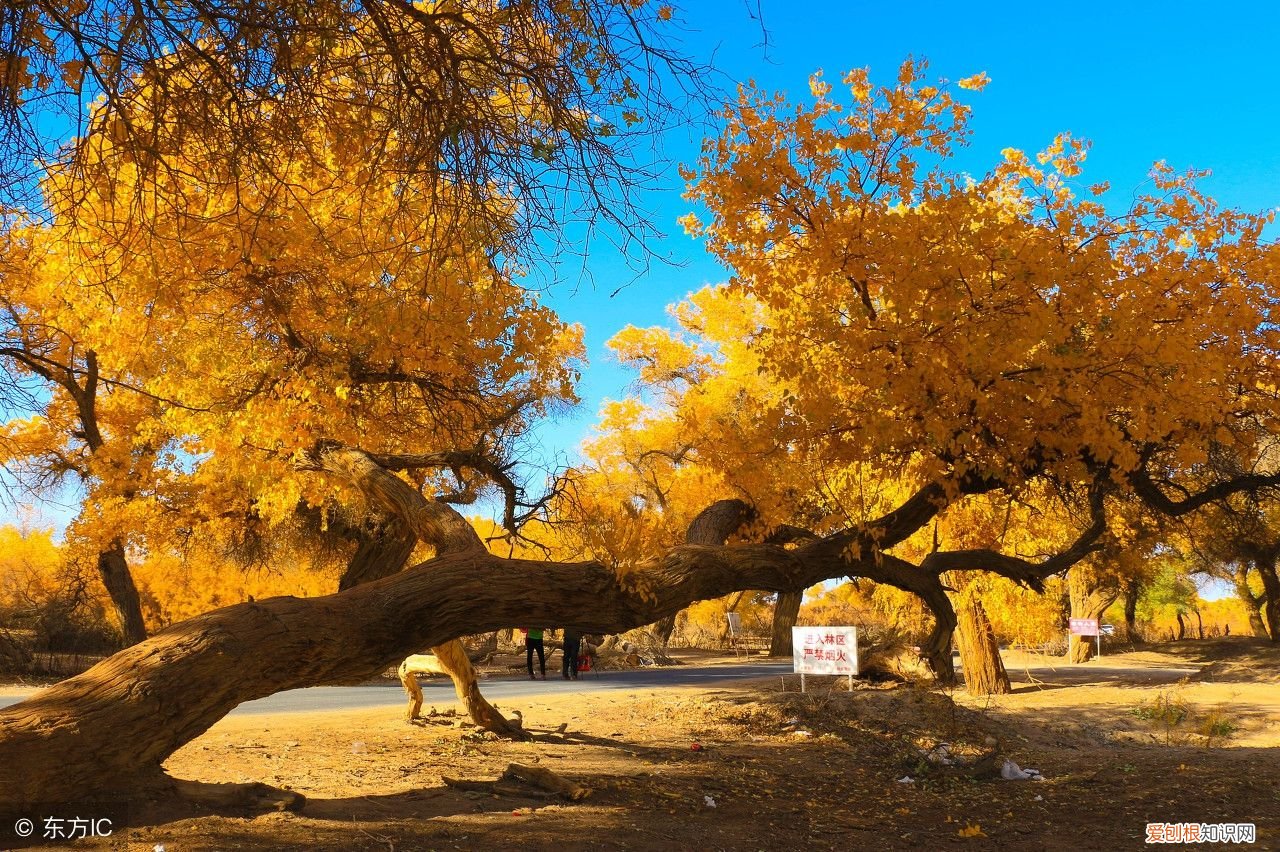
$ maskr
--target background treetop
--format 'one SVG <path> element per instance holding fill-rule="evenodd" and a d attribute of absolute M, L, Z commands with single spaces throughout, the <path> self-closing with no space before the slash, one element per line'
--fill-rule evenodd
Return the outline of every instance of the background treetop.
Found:
<path fill-rule="evenodd" d="M 1196 188 L 1197 173 L 1177 174 L 1159 162 L 1152 170 L 1152 190 L 1136 195 L 1128 209 L 1112 213 L 1095 198 L 1106 187 L 1081 185 L 1087 144 L 1063 134 L 1034 159 L 1011 147 L 987 174 L 975 176 L 952 165 L 953 152 L 966 141 L 969 112 L 946 86 L 926 83 L 923 63 L 907 62 L 892 85 L 873 87 L 865 70 L 845 75 L 843 98 L 820 75 L 812 79 L 813 100 L 800 105 L 747 87 L 726 115 L 725 131 L 707 143 L 699 167 L 688 172 L 690 197 L 708 208 L 706 221 L 691 215 L 685 223 L 734 272 L 728 290 L 765 317 L 752 346 L 763 370 L 781 387 L 790 439 L 824 443 L 827 454 L 850 461 L 920 456 L 926 477 L 975 471 L 1013 484 L 1046 469 L 1078 478 L 1085 465 L 1104 465 L 1123 476 L 1168 450 L 1184 470 L 1204 461 L 1214 442 L 1251 446 L 1256 436 L 1240 414 L 1269 411 L 1275 384 L 1276 335 L 1267 283 L 1274 274 L 1277 251 L 1262 235 L 1272 216 L 1223 208 Z M 959 88 L 981 88 L 982 76 L 960 81 Z"/>
<path fill-rule="evenodd" d="M 630 154 L 635 139 L 660 126 L 694 89 L 690 75 L 697 68 L 669 47 L 669 8 L 637 0 L 525 1 L 503 4 L 484 0 L 335 0 L 271 3 L 250 0 L 191 0 L 157 5 L 105 0 L 58 3 L 37 0 L 6 5 L 0 16 L 0 191 L 9 211 L 41 210 L 33 179 L 51 163 L 72 161 L 73 172 L 85 161 L 59 148 L 73 138 L 85 139 L 94 131 L 129 153 L 147 190 L 152 178 L 180 167 L 173 154 L 198 146 L 264 176 L 291 162 L 322 168 L 334 157 L 334 147 L 303 127 L 323 115 L 327 134 L 339 139 L 356 134 L 348 151 L 370 169 L 404 182 L 426 196 L 446 190 L 467 195 L 477 215 L 494 199 L 519 198 L 519 215 L 494 232 L 496 247 L 529 249 L 532 233 L 577 217 L 613 226 L 622 238 L 647 232 L 644 218 L 634 215 L 634 188 L 644 182 L 644 169 Z"/>

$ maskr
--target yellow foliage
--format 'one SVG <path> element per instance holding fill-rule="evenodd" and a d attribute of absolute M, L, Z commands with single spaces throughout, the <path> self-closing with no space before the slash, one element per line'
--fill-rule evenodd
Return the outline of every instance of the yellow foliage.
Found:
<path fill-rule="evenodd" d="M 9 611 L 34 605 L 51 599 L 61 592 L 66 580 L 64 575 L 65 559 L 53 541 L 51 530 L 30 530 L 5 524 L 0 529 L 0 611 Z"/>
<path fill-rule="evenodd" d="M 682 630 L 686 638 L 699 643 L 712 643 L 726 632 L 726 618 L 731 606 L 733 612 L 740 614 L 743 633 L 747 635 L 769 635 L 772 626 L 773 608 L 772 597 L 767 593 L 755 592 L 741 595 L 735 594 L 717 599 L 700 601 L 689 606 L 685 611 L 685 619 Z"/>
<path fill-rule="evenodd" d="M 1035 562 L 1070 545 L 1089 521 L 1071 488 L 1106 469 L 1121 491 L 1139 464 L 1163 463 L 1173 476 L 1197 475 L 1212 450 L 1257 459 L 1261 433 L 1241 411 L 1264 416 L 1272 407 L 1278 335 L 1269 293 L 1280 255 L 1262 236 L 1272 217 L 1222 208 L 1196 188 L 1198 173 L 1176 174 L 1163 164 L 1153 166 L 1153 190 L 1117 216 L 1097 201 L 1106 184 L 1077 195 L 1089 144 L 1064 133 L 1034 156 L 1009 147 L 984 175 L 955 167 L 954 150 L 967 142 L 970 108 L 957 97 L 989 82 L 982 73 L 950 86 L 925 81 L 925 63 L 907 62 L 890 85 L 875 87 L 865 69 L 843 75 L 852 98 L 840 98 L 819 73 L 810 79 L 810 101 L 798 106 L 747 85 L 725 116 L 725 132 L 705 143 L 698 167 L 681 171 L 703 212 L 681 220 L 734 275 L 727 284 L 698 291 L 672 309 L 673 328 L 625 329 L 610 344 L 620 359 L 638 370 L 644 395 L 605 406 L 582 473 L 581 517 L 610 517 L 614 559 L 639 558 L 650 547 L 677 541 L 697 509 L 723 497 L 741 497 L 761 511 L 762 525 L 792 523 L 822 534 L 866 523 L 895 509 L 927 482 L 945 484 L 938 517 L 893 551 L 912 561 L 934 550 L 993 549 Z M 1057 600 L 972 572 L 949 580 L 958 595 L 980 595 L 1001 637 L 1035 644 L 1056 634 L 1061 615 Z M 1105 558 L 1089 569 L 1106 578 L 1141 576 L 1152 535 L 1136 508 L 1113 498 Z M 915 601 L 879 588 L 866 594 L 867 608 L 898 624 L 909 623 Z M 988 495 L 961 499 L 958 483 L 965 477 L 990 480 Z"/>
<path fill-rule="evenodd" d="M 193 534 L 216 540 L 250 517 L 272 526 L 289 520 L 302 504 L 317 506 L 333 494 L 333 484 L 298 470 L 298 461 L 322 439 L 352 444 L 371 452 L 429 452 L 492 443 L 495 457 L 529 423 L 555 407 L 571 403 L 583 349 L 581 328 L 563 322 L 516 278 L 518 270 L 495 259 L 517 225 L 518 201 L 494 190 L 482 205 L 470 187 L 446 185 L 427 191 L 393 169 L 370 168 L 369 151 L 414 142 L 379 138 L 364 103 L 350 97 L 357 81 L 339 76 L 315 83 L 332 89 L 332 112 L 262 118 L 286 120 L 297 145 L 228 159 L 226 129 L 214 124 L 204 138 L 179 137 L 169 114 L 198 100 L 211 114 L 238 109 L 203 83 L 217 69 L 197 61 L 168 68 L 162 94 L 144 78 L 110 121 L 101 103 L 71 166 L 51 169 L 44 182 L 50 221 L 19 223 L 4 234 L 5 298 L 15 314 L 6 342 L 68 370 L 49 379 L 28 368 L 27 378 L 43 378 L 51 400 L 39 416 L 3 426 L 5 461 L 54 464 L 81 477 L 87 499 L 67 538 L 88 555 L 112 541 L 162 554 Z M 530 91 L 497 89 L 487 120 L 523 127 L 542 118 Z M 500 28 L 499 11 L 468 3 L 468 13 Z M 147 152 L 131 142 L 139 133 L 152 140 Z"/>
<path fill-rule="evenodd" d="M 149 630 L 155 630 L 222 606 L 283 595 L 309 597 L 330 594 L 337 590 L 338 571 L 334 564 L 316 563 L 305 554 L 277 554 L 265 564 L 248 567 L 237 565 L 223 556 L 198 551 L 185 554 L 157 554 L 135 561 L 133 572 L 143 603 L 143 611 Z"/>
<path fill-rule="evenodd" d="M 1266 406 L 1277 339 L 1264 284 L 1274 273 L 1276 254 L 1261 238 L 1270 217 L 1220 208 L 1195 187 L 1195 174 L 1177 175 L 1160 163 L 1153 170 L 1156 191 L 1118 218 L 1069 188 L 1083 165 L 1087 144 L 1064 134 L 1033 161 L 1011 148 L 987 175 L 975 178 L 951 167 L 952 152 L 966 141 L 969 110 L 945 89 L 923 83 L 923 63 L 906 63 L 895 85 L 865 91 L 866 74 L 854 73 L 854 102 L 846 106 L 823 97 L 799 108 L 748 87 L 728 115 L 725 134 L 708 142 L 688 194 L 712 215 L 699 227 L 709 249 L 735 272 L 727 291 L 763 321 L 751 353 L 772 384 L 792 392 L 781 403 L 775 442 L 810 444 L 832 464 L 913 458 L 926 478 L 976 469 L 1015 485 L 1047 467 L 1075 479 L 1083 474 L 1082 454 L 1124 472 L 1137 464 L 1139 447 L 1152 442 L 1167 448 L 1182 467 L 1202 460 L 1212 440 L 1248 446 L 1253 439 L 1234 416 L 1243 406 Z M 961 88 L 977 86 L 982 77 L 963 80 Z"/>

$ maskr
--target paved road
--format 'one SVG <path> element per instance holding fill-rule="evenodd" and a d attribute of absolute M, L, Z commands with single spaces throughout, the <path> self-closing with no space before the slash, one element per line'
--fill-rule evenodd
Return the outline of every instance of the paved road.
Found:
<path fill-rule="evenodd" d="M 781 675 L 791 671 L 791 660 L 776 662 L 706 666 L 679 666 L 632 670 L 583 673 L 577 682 L 566 682 L 560 678 L 558 669 L 549 673 L 547 681 L 533 681 L 526 679 L 493 678 L 482 681 L 483 692 L 491 701 L 567 691 L 590 692 L 678 686 L 705 687 L 732 681 Z M 401 707 L 406 701 L 402 687 L 398 683 L 377 686 L 319 687 L 291 690 L 240 705 L 231 714 L 256 714 L 392 707 Z M 422 679 L 425 706 L 450 704 L 455 701 L 452 685 L 446 678 Z M 34 692 L 15 692 L 0 694 L 0 708 L 18 702 Z"/>

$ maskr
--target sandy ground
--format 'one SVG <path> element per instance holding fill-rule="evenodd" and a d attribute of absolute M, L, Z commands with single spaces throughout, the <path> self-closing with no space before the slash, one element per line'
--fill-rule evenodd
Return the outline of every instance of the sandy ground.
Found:
<path fill-rule="evenodd" d="M 956 692 L 912 688 L 821 689 L 802 695 L 778 679 L 717 690 L 671 689 L 579 695 L 565 690 L 503 709 L 521 711 L 534 742 L 501 742 L 446 714 L 413 726 L 384 710 L 230 717 L 173 756 L 166 767 L 174 776 L 211 782 L 259 781 L 293 789 L 308 797 L 302 812 L 251 816 L 174 810 L 139 802 L 133 817 L 142 824 L 89 846 L 133 850 L 319 849 L 324 850 L 535 849 L 1005 849 L 1143 849 L 1147 822 L 1255 823 L 1258 848 L 1280 848 L 1280 664 L 1277 649 L 1237 641 L 1122 655 L 1084 666 L 1048 668 L 1040 660 L 1009 657 L 1014 694 L 981 700 Z M 544 768 L 590 789 L 588 798 L 571 803 L 515 781 L 495 793 L 448 786 L 444 779 L 496 780 L 511 762 Z M 998 781 L 973 762 L 992 752 L 1043 772 L 1044 781 Z M 924 755 L 945 740 L 959 766 L 932 761 Z"/>
<path fill-rule="evenodd" d="M 957 692 L 954 698 L 967 707 L 986 711 L 991 718 L 1012 723 L 1020 719 L 1036 722 L 1041 729 L 1077 732 L 1110 742 L 1203 743 L 1205 736 L 1196 726 L 1214 715 L 1233 728 L 1229 737 L 1209 745 L 1236 748 L 1276 748 L 1280 743 L 1280 648 L 1262 645 L 1184 642 L 1165 646 L 1163 650 L 1126 653 L 1073 667 L 1037 656 L 1005 652 L 1004 658 L 1015 688 L 1012 695 L 976 698 Z M 1174 708 L 1185 706 L 1189 717 L 1177 726 L 1164 725 L 1165 720 L 1151 718 L 1161 701 Z"/>

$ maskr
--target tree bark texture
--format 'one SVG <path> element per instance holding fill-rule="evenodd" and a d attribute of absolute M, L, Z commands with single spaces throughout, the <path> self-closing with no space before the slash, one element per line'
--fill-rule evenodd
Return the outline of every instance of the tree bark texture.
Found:
<path fill-rule="evenodd" d="M 402 570 L 417 541 L 413 517 L 389 516 L 357 532 L 357 546 L 340 581 L 339 591 L 389 576 Z M 512 739 L 526 739 L 527 735 L 518 723 L 508 720 L 485 699 L 479 688 L 478 675 L 461 640 L 454 639 L 431 649 L 431 659 L 436 661 L 428 671 L 446 673 L 452 680 L 458 698 L 473 722 L 485 729 Z M 483 544 L 471 526 L 458 516 L 456 520 L 442 514 L 433 522 L 444 532 L 443 543 L 429 542 L 440 548 L 462 550 L 483 549 Z M 422 695 L 414 672 L 407 671 L 403 662 L 398 673 L 409 697 L 410 706 L 421 705 Z M 419 513 L 431 505 L 419 496 L 419 501 L 408 499 L 383 502 L 388 511 L 407 511 Z M 361 459 L 341 458 L 344 473 L 352 465 L 359 466 Z M 415 527 L 420 531 L 427 529 L 422 522 Z M 416 712 L 411 709 L 409 719 L 416 718 Z"/>
<path fill-rule="evenodd" d="M 966 688 L 969 693 L 975 695 L 1008 694 L 1012 691 L 1010 681 L 1002 660 L 992 624 L 987 616 L 980 600 L 968 595 L 956 608 L 958 626 L 956 636 Z"/>
<path fill-rule="evenodd" d="M 1265 600 L 1265 596 L 1254 595 L 1248 581 L 1248 566 L 1240 565 L 1235 569 L 1232 579 L 1235 592 L 1237 597 L 1245 606 L 1251 632 L 1254 637 L 1265 639 L 1270 638 L 1266 625 L 1263 619 L 1261 608 Z"/>
<path fill-rule="evenodd" d="M 97 556 L 97 569 L 120 622 L 122 637 L 126 646 L 137 644 L 148 637 L 142 614 L 139 594 L 129 568 L 123 544 L 117 541 Z"/>
<path fill-rule="evenodd" d="M 615 633 L 657 621 L 695 602 L 750 589 L 786 591 L 849 575 L 885 582 L 924 597 L 946 625 L 946 645 L 956 621 L 937 574 L 881 551 L 902 541 L 945 505 L 945 488 L 928 485 L 892 512 L 864 526 L 787 548 L 772 544 L 680 545 L 618 573 L 599 562 L 563 563 L 501 558 L 486 552 L 463 517 L 448 506 L 430 501 L 361 452 L 320 446 L 307 467 L 340 476 L 359 487 L 384 511 L 404 519 L 418 539 L 435 544 L 438 556 L 421 565 L 323 597 L 303 599 L 286 596 L 221 608 L 169 627 L 89 669 L 0 712 L 0 812 L 13 812 L 33 803 L 127 797 L 138 788 L 162 781 L 161 763 L 241 703 L 291 688 L 356 682 L 378 674 L 424 647 L 439 651 L 459 636 L 525 624 L 572 624 L 587 633 Z M 1099 496 L 1096 522 L 1065 555 L 1036 564 L 979 551 L 949 553 L 938 571 L 989 567 L 1028 584 L 1061 569 L 1061 558 L 1079 558 L 1105 526 Z M 695 526 L 724 511 L 723 502 L 708 508 Z M 945 659 L 930 657 L 937 670 L 950 668 L 949 647 Z"/>
<path fill-rule="evenodd" d="M 659 641 L 664 648 L 668 645 L 675 628 L 677 620 L 679 614 L 677 613 L 658 621 L 654 626 L 654 631 Z"/>
<path fill-rule="evenodd" d="M 1136 643 L 1142 641 L 1137 628 L 1137 606 L 1141 591 L 1141 583 L 1132 577 L 1124 582 L 1124 609 L 1126 633 L 1127 640 L 1131 643 Z"/>
<path fill-rule="evenodd" d="M 357 546 L 339 581 L 339 591 L 398 572 L 405 566 L 417 542 L 417 537 L 405 523 L 396 518 L 388 518 L 368 528 L 356 531 Z"/>
<path fill-rule="evenodd" d="M 1262 608 L 1266 626 L 1272 642 L 1280 642 L 1280 577 L 1277 573 L 1277 553 L 1271 551 L 1255 560 L 1255 566 L 1262 578 L 1264 603 Z"/>
<path fill-rule="evenodd" d="M 778 593 L 774 608 L 769 656 L 774 657 L 790 658 L 793 653 L 792 629 L 796 624 L 803 598 L 803 590 L 792 590 Z"/>
<path fill-rule="evenodd" d="M 935 575 L 930 583 L 926 583 L 924 588 L 916 592 L 922 599 L 934 617 L 934 626 L 921 647 L 921 655 L 939 682 L 943 684 L 954 684 L 956 680 L 953 652 L 953 639 L 958 622 L 954 608 L 940 579 Z"/>
<path fill-rule="evenodd" d="M 1077 618 L 1097 619 L 1100 624 L 1103 613 L 1115 600 L 1120 592 L 1117 588 L 1099 585 L 1095 572 L 1086 565 L 1079 565 L 1068 571 L 1068 584 L 1071 607 L 1071 617 Z M 1067 656 L 1069 663 L 1082 663 L 1094 657 L 1096 638 L 1087 637 L 1070 634 Z"/>

